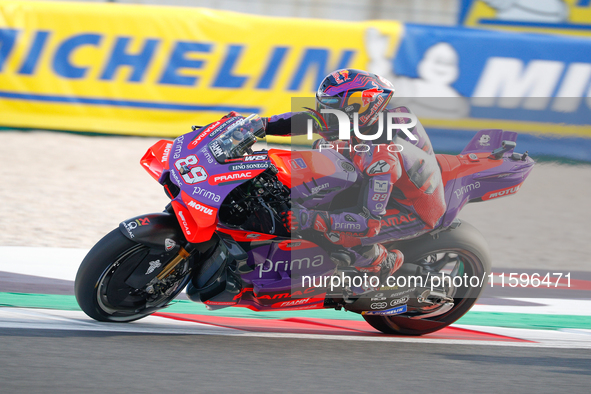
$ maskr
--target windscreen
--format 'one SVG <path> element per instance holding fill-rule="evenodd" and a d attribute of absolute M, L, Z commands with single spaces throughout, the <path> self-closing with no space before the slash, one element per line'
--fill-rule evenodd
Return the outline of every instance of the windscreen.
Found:
<path fill-rule="evenodd" d="M 241 118 L 228 127 L 226 131 L 221 134 L 208 144 L 210 150 L 218 162 L 222 164 L 229 159 L 237 158 L 243 156 L 257 140 L 257 137 L 264 137 L 265 134 L 263 122 L 257 114 L 253 114 L 245 118 Z"/>

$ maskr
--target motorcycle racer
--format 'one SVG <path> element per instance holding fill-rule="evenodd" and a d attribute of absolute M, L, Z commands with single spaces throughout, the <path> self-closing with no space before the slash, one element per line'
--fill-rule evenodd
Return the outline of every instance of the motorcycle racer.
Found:
<path fill-rule="evenodd" d="M 292 232 L 313 229 L 324 234 L 325 238 L 334 244 L 347 248 L 353 255 L 353 265 L 358 271 L 378 274 L 382 277 L 393 274 L 403 263 L 403 254 L 396 250 L 389 251 L 380 243 L 417 235 L 435 228 L 446 208 L 440 171 L 427 134 L 420 123 L 410 130 L 417 141 L 410 141 L 406 135 L 395 135 L 392 141 L 388 141 L 385 134 L 371 141 L 360 138 L 353 133 L 350 141 L 337 141 L 338 121 L 337 116 L 319 113 L 324 109 L 339 110 L 347 114 L 353 125 L 354 114 L 358 114 L 358 129 L 361 134 L 373 138 L 381 129 L 378 120 L 385 122 L 386 116 L 380 117 L 380 113 L 411 113 L 406 107 L 387 108 L 394 91 L 392 84 L 383 77 L 364 71 L 352 69 L 343 69 L 327 74 L 316 93 L 316 111 L 292 112 L 264 118 L 266 135 L 305 135 L 307 119 L 323 117 L 322 121 L 314 124 L 316 131 L 325 138 L 314 142 L 314 149 L 335 149 L 349 159 L 364 176 L 361 195 L 357 203 L 347 209 L 329 212 L 304 208 L 293 201 L 291 211 L 285 213 L 285 222 Z M 394 118 L 394 123 L 407 123 L 408 118 Z M 346 224 L 355 223 L 355 232 L 342 231 L 351 227 Z M 407 218 L 401 221 L 394 218 Z M 357 149 L 362 144 L 364 149 Z M 393 149 L 395 145 L 402 148 Z"/>

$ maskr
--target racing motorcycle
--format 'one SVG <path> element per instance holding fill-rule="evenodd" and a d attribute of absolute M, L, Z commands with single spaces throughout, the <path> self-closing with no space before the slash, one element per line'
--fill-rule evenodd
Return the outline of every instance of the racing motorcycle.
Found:
<path fill-rule="evenodd" d="M 82 310 L 97 321 L 128 322 L 140 319 L 168 306 L 185 289 L 188 298 L 206 305 L 208 309 L 244 307 L 257 311 L 282 311 L 331 308 L 359 313 L 374 328 L 386 334 L 422 335 L 439 330 L 457 320 L 473 306 L 486 285 L 491 263 L 487 242 L 477 229 L 456 217 L 466 203 L 480 202 L 516 193 L 533 168 L 534 162 L 528 155 L 515 153 L 517 133 L 498 130 L 480 130 L 459 155 L 436 154 L 443 179 L 447 209 L 435 229 L 396 240 L 377 237 L 389 250 L 398 249 L 404 253 L 404 265 L 394 274 L 397 279 L 358 291 L 354 282 L 363 274 L 354 268 L 353 255 L 329 242 L 312 229 L 313 234 L 291 234 L 284 224 L 282 213 L 289 211 L 292 200 L 309 209 L 334 210 L 358 191 L 363 176 L 345 157 L 334 149 L 308 150 L 253 149 L 253 145 L 265 135 L 263 122 L 257 115 L 224 118 L 203 127 L 193 126 L 192 131 L 173 140 L 161 140 L 150 147 L 140 162 L 147 172 L 162 185 L 170 201 L 163 212 L 142 215 L 123 221 L 92 248 L 81 264 L 75 280 L 75 296 Z M 403 226 L 414 218 L 388 202 L 383 220 Z"/>

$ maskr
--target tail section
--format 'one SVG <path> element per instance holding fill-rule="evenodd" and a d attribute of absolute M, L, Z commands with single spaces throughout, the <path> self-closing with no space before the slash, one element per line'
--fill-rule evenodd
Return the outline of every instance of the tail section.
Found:
<path fill-rule="evenodd" d="M 516 145 L 517 133 L 499 130 L 483 130 L 478 132 L 460 154 L 456 156 L 448 155 L 437 155 L 438 162 L 442 171 L 442 177 L 444 184 L 447 209 L 441 226 L 449 226 L 466 203 L 483 201 L 514 194 L 518 191 L 534 166 L 534 161 L 526 154 L 515 153 L 514 149 Z"/>

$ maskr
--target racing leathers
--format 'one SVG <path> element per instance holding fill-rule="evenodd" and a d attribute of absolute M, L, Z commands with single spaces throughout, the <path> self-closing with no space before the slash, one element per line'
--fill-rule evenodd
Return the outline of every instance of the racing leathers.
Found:
<path fill-rule="evenodd" d="M 417 123 L 415 127 L 408 129 L 417 140 L 412 142 L 404 133 L 399 132 L 389 142 L 385 134 L 372 142 L 353 137 L 348 141 L 327 141 L 322 139 L 315 142 L 314 148 L 318 150 L 334 149 L 350 160 L 363 176 L 361 191 L 358 201 L 348 208 L 331 212 L 307 209 L 294 203 L 287 219 L 288 224 L 293 232 L 312 228 L 324 234 L 333 244 L 345 247 L 354 255 L 354 265 L 359 271 L 378 273 L 386 268 L 390 275 L 401 266 L 403 258 L 401 251 L 386 251 L 381 243 L 415 236 L 435 228 L 442 217 L 446 208 L 441 174 L 429 139 L 421 124 Z M 307 121 L 310 117 L 307 112 L 279 114 L 265 119 L 267 135 L 292 135 L 305 134 Z M 410 112 L 405 106 L 386 111 L 402 113 Z M 374 136 L 379 125 L 375 124 L 366 134 Z M 394 123 L 407 123 L 409 118 L 394 118 Z"/>

